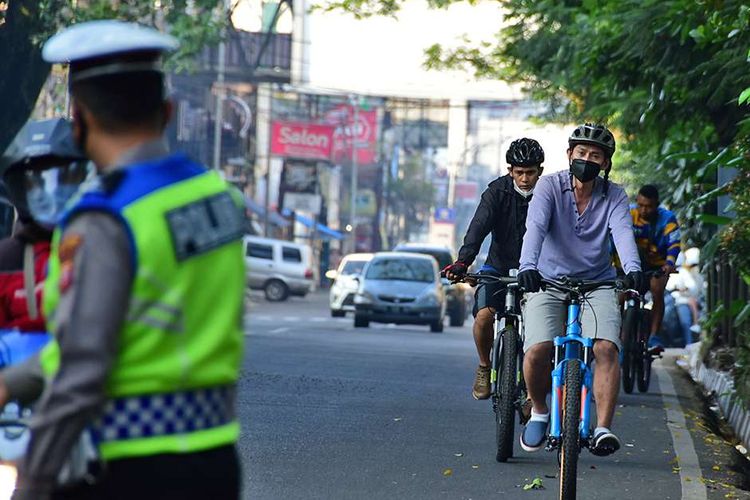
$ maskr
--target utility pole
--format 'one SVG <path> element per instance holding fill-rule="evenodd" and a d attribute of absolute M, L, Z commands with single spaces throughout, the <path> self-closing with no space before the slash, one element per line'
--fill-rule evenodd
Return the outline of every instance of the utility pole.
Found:
<path fill-rule="evenodd" d="M 224 13 L 222 14 L 226 15 L 225 23 L 222 27 L 221 32 L 221 39 L 218 49 L 218 62 L 216 84 L 215 82 L 217 92 L 216 99 L 216 107 L 214 133 L 214 137 L 213 160 L 212 165 L 215 170 L 219 170 L 221 166 L 222 130 L 223 120 L 223 106 L 225 98 L 225 89 L 226 53 L 226 47 L 227 25 L 230 21 L 229 17 L 229 12 L 231 7 L 230 0 L 224 0 Z"/>
<path fill-rule="evenodd" d="M 351 244 L 351 253 L 356 252 L 356 204 L 358 180 L 358 169 L 357 146 L 356 140 L 359 121 L 359 97 L 352 94 L 349 98 L 352 109 L 352 114 L 353 118 L 350 130 L 351 144 L 351 160 L 352 170 L 350 191 L 351 189 L 350 208 Z"/>
<path fill-rule="evenodd" d="M 263 163 L 265 167 L 264 200 L 264 214 L 263 218 L 264 226 L 264 237 L 271 237 L 270 225 L 270 212 L 271 206 L 270 202 L 271 190 L 271 156 L 270 158 L 273 113 L 273 92 L 270 83 L 262 83 L 258 85 L 257 96 L 256 127 L 256 139 L 257 137 L 256 149 L 263 152 L 263 161 L 257 163 Z"/>

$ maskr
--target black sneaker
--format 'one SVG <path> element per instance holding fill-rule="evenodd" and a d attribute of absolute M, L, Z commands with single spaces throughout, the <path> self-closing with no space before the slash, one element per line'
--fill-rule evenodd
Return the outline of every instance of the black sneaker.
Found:
<path fill-rule="evenodd" d="M 591 453 L 597 456 L 607 456 L 612 454 L 618 450 L 621 446 L 620 440 L 610 431 L 602 431 L 594 436 L 590 449 Z"/>

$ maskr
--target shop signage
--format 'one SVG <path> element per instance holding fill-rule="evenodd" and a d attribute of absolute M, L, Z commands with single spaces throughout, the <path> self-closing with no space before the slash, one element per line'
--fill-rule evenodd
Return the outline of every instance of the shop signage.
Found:
<path fill-rule="evenodd" d="M 329 161 L 331 156 L 333 141 L 333 127 L 325 125 L 297 122 L 274 121 L 272 125 L 271 144 L 271 155 L 289 158 L 313 159 Z"/>

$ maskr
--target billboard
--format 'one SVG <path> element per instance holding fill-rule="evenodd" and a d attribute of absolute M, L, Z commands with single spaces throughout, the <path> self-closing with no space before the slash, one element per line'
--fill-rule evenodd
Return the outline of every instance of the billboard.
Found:
<path fill-rule="evenodd" d="M 328 125 L 297 122 L 273 121 L 271 137 L 271 155 L 290 158 L 321 160 L 329 161 L 331 157 L 333 142 L 334 127 Z"/>
<path fill-rule="evenodd" d="M 479 198 L 479 183 L 472 181 L 465 181 L 459 180 L 455 182 L 454 200 L 456 204 L 460 204 L 464 203 L 473 205 L 476 204 Z"/>
<path fill-rule="evenodd" d="M 378 121 L 377 110 L 365 110 L 359 109 L 356 124 L 354 124 L 353 108 L 349 105 L 343 104 L 330 109 L 324 116 L 323 121 L 333 127 L 332 162 L 340 164 L 347 164 L 351 162 L 352 154 L 352 136 L 356 146 L 358 164 L 363 165 L 375 164 L 377 157 Z"/>

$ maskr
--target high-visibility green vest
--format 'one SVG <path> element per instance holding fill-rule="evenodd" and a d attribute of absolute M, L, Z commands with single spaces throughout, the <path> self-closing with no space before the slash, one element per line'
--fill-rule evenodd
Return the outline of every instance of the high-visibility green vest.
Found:
<path fill-rule="evenodd" d="M 214 172 L 208 171 L 177 154 L 157 161 L 130 166 L 122 170 L 123 177 L 113 189 L 88 191 L 65 216 L 53 239 L 43 305 L 50 332 L 55 332 L 55 310 L 60 297 L 61 274 L 73 263 L 61 263 L 59 256 L 61 234 L 69 220 L 76 214 L 90 210 L 109 212 L 124 223 L 130 239 L 134 274 L 129 308 L 120 332 L 119 349 L 107 381 L 108 400 L 103 415 L 90 426 L 102 456 L 106 459 L 203 450 L 235 442 L 240 431 L 234 412 L 234 392 L 241 360 L 243 339 L 242 318 L 245 283 L 242 245 L 243 221 L 238 204 L 227 184 Z M 59 344 L 51 341 L 41 354 L 42 366 L 47 374 L 54 375 L 60 362 Z M 102 286 L 102 301 L 106 300 L 106 286 Z"/>

